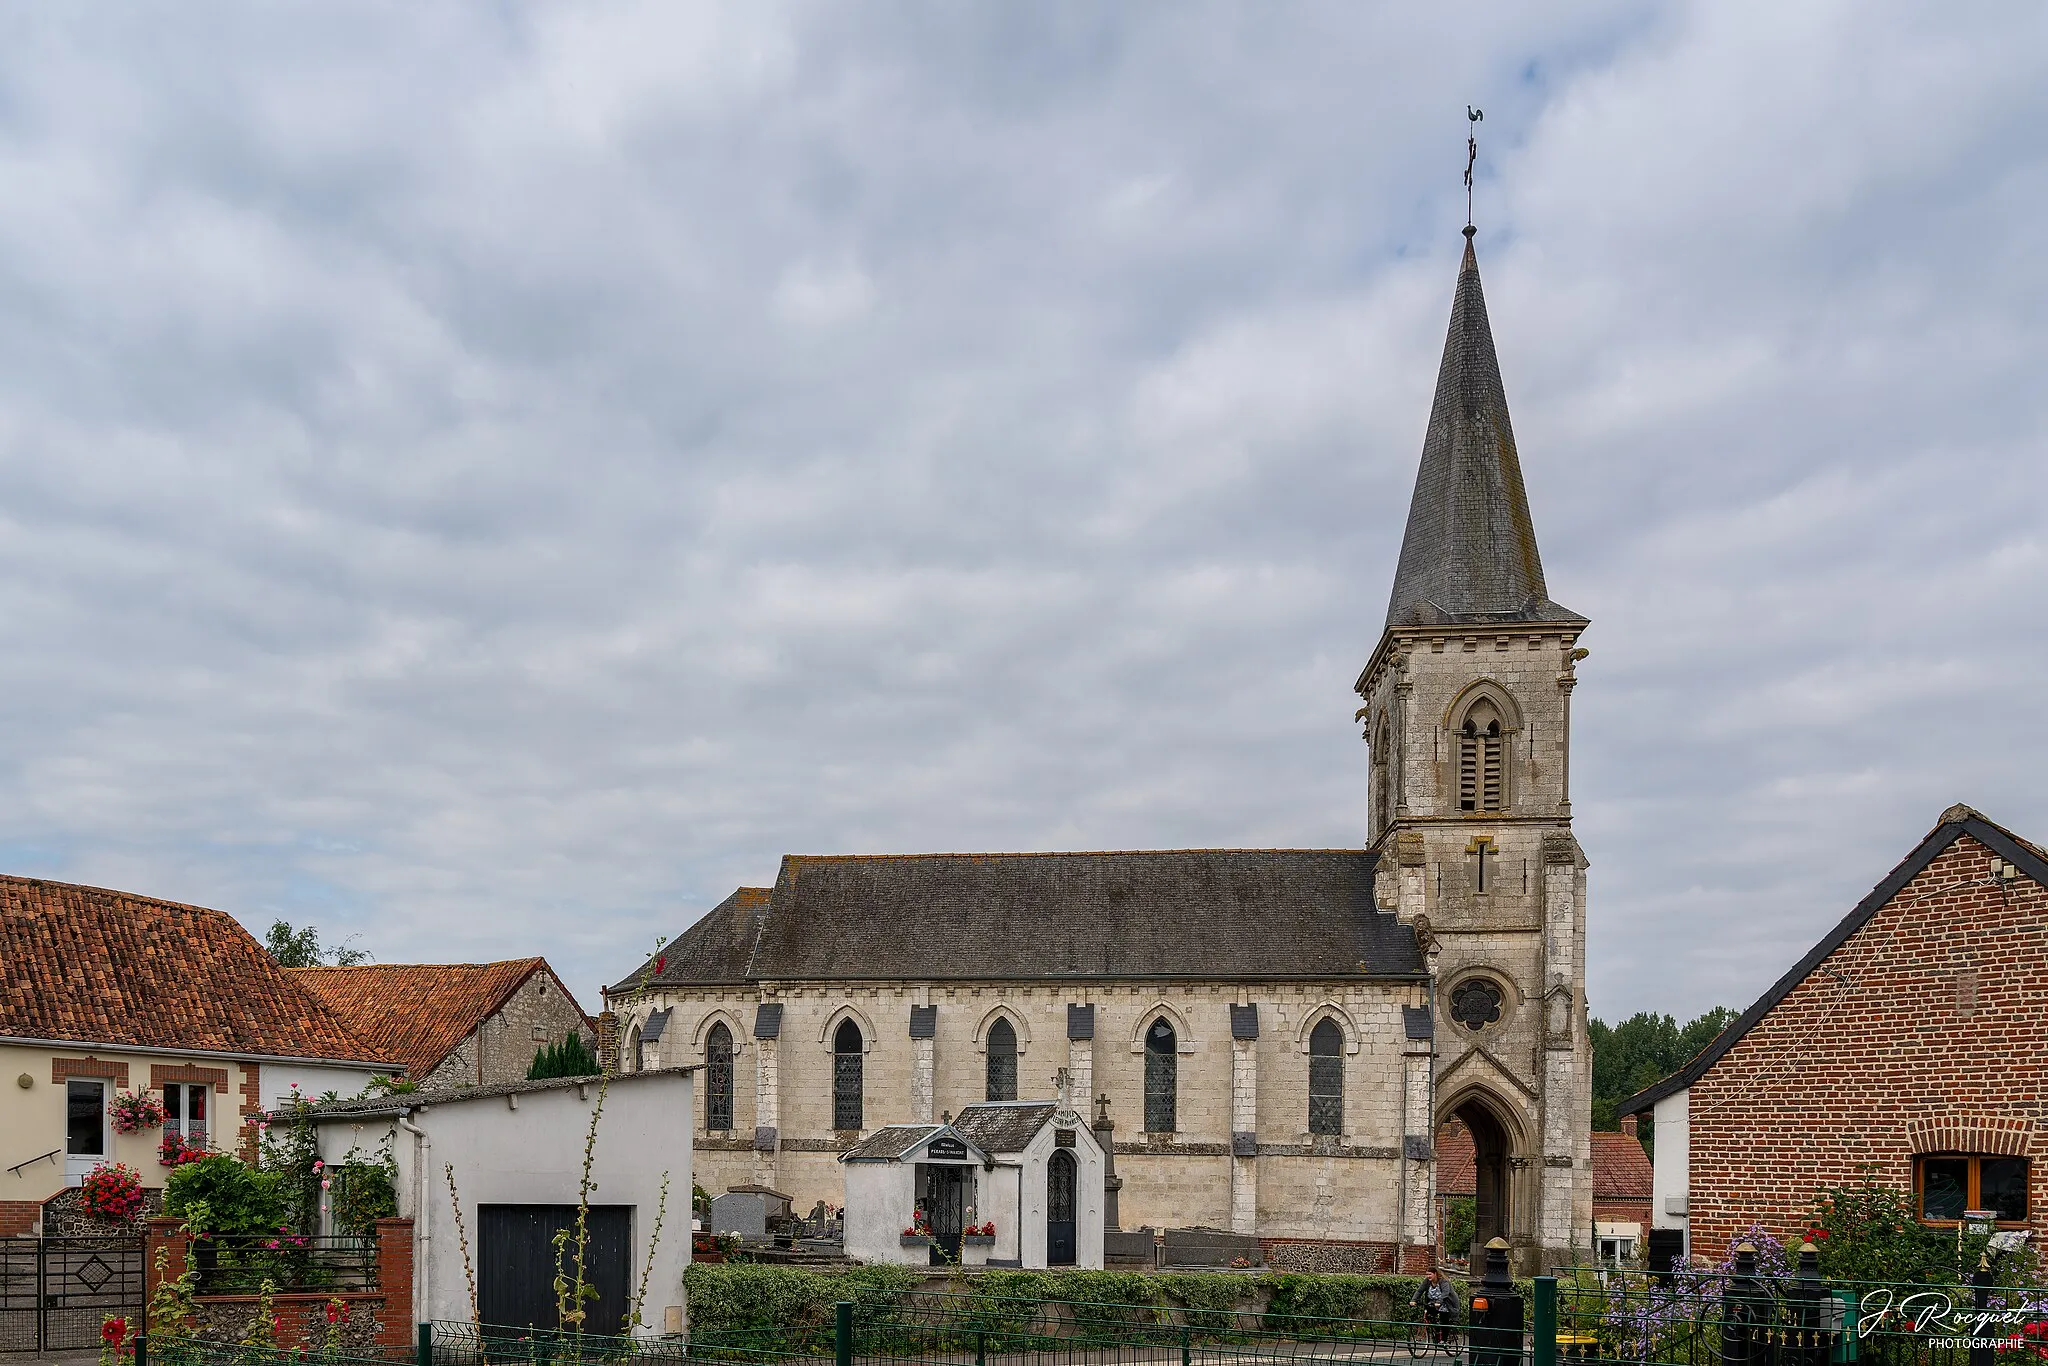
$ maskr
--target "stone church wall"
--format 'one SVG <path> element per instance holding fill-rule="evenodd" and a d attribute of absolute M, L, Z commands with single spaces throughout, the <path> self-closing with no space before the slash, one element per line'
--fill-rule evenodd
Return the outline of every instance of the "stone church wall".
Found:
<path fill-rule="evenodd" d="M 1053 1096 L 1057 1071 L 1069 1068 L 1077 1108 L 1087 1096 L 1108 1094 L 1116 1128 L 1123 1227 L 1205 1225 L 1280 1238 L 1374 1240 L 1391 1248 L 1402 1209 L 1400 1175 L 1421 1176 L 1419 1207 L 1427 1207 L 1427 1161 L 1403 1160 L 1404 1084 L 1410 1059 L 1401 1007 L 1426 1004 L 1425 984 L 1341 981 L 1301 983 L 793 984 L 774 990 L 783 1010 L 779 1037 L 772 1042 L 775 1152 L 756 1151 L 756 1129 L 772 1123 L 759 1102 L 764 1044 L 751 1036 L 759 995 L 748 989 L 656 992 L 647 1001 L 620 1001 L 622 1036 L 657 1007 L 673 1010 L 660 1043 L 649 1047 L 649 1065 L 701 1065 L 710 1020 L 724 1020 L 735 1036 L 733 1129 L 696 1134 L 696 1179 L 711 1193 L 760 1181 L 792 1195 L 798 1208 L 844 1199 L 837 1154 L 852 1140 L 832 1130 L 832 1039 L 842 1020 L 852 1017 L 864 1035 L 864 1130 L 954 1114 L 986 1097 L 985 1029 L 997 1016 L 1008 1019 L 1018 1039 L 1018 1095 L 1025 1099 Z M 1343 1134 L 1308 1134 L 1308 1031 L 1324 1016 L 1335 1017 L 1346 1039 Z M 1144 1134 L 1144 1032 L 1161 1012 L 1174 1023 L 1178 1046 L 1176 1129 L 1170 1134 Z M 909 1008 L 927 1003 L 938 1008 L 928 1112 L 918 1080 L 918 1043 L 909 1037 Z M 1230 1005 L 1250 1001 L 1258 1006 L 1259 1038 L 1233 1044 Z M 1068 1040 L 1068 1004 L 1094 1005 L 1094 1040 Z M 1247 1133 L 1257 1146 L 1234 1156 L 1234 1136 Z M 707 1114 L 701 1073 L 697 1114 Z"/>

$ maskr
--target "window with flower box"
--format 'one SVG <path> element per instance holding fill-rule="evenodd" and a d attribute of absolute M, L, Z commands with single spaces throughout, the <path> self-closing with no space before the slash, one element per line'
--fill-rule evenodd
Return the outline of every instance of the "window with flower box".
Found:
<path fill-rule="evenodd" d="M 164 1085 L 165 1133 L 178 1135 L 191 1146 L 205 1147 L 208 1130 L 208 1110 L 210 1086 L 196 1083 L 168 1083 Z"/>
<path fill-rule="evenodd" d="M 1949 1226 L 1961 1221 L 1967 1211 L 1986 1210 L 2001 1224 L 2024 1224 L 2028 1218 L 2029 1165 L 2027 1158 L 1998 1155 L 1944 1153 L 1924 1155 L 1915 1159 L 1914 1178 L 1917 1208 L 1924 1223 Z"/>

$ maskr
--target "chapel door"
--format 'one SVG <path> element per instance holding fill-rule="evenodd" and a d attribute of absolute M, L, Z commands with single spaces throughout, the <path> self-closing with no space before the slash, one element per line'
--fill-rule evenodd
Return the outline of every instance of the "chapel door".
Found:
<path fill-rule="evenodd" d="M 935 1164 L 924 1168 L 928 1175 L 926 1211 L 933 1238 L 929 1261 L 933 1265 L 959 1263 L 964 1213 L 965 1167 Z"/>
<path fill-rule="evenodd" d="M 1076 1262 L 1076 1218 L 1077 1164 L 1071 1152 L 1065 1149 L 1056 1149 L 1047 1162 L 1047 1261 L 1049 1266 L 1073 1266 Z"/>

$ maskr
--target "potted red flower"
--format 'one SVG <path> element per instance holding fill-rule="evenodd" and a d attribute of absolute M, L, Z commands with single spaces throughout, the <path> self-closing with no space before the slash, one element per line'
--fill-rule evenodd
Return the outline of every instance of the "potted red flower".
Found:
<path fill-rule="evenodd" d="M 99 1165 L 83 1181 L 80 1188 L 80 1204 L 89 1213 L 97 1218 L 124 1223 L 133 1221 L 141 1210 L 144 1198 L 139 1173 L 124 1164 Z"/>
<path fill-rule="evenodd" d="M 994 1221 L 988 1221 L 978 1225 L 969 1224 L 963 1231 L 961 1252 L 963 1266 L 984 1266 L 993 1252 L 996 1239 Z"/>

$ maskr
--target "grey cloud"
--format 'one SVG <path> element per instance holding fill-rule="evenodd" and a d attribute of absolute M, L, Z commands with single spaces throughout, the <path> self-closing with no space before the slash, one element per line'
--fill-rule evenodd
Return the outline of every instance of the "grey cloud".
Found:
<path fill-rule="evenodd" d="M 2048 829 L 2029 771 L 2040 555 L 2041 157 L 2011 136 L 2042 104 L 2040 18 L 2021 7 L 1897 8 L 1587 5 L 1369 13 L 1354 7 L 559 6 L 12 16 L 0 38 L 0 607 L 10 868 L 323 923 L 389 959 L 547 952 L 585 992 L 784 851 L 1350 843 L 1362 834 L 1363 758 L 1347 693 L 1382 615 L 1455 269 L 1466 100 L 1484 105 L 1480 251 L 1554 596 L 1595 619 L 1579 702 L 1574 797 L 1595 869 L 1594 1009 L 1694 1009 L 1753 996 L 1959 797 L 2032 835 Z"/>

